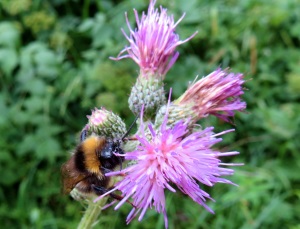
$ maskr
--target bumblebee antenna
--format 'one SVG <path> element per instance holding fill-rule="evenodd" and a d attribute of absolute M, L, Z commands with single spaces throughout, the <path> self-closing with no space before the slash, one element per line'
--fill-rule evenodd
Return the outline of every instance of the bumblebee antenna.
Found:
<path fill-rule="evenodd" d="M 123 142 L 124 140 L 128 134 L 129 134 L 132 129 L 138 118 L 138 116 L 136 116 L 133 122 L 130 126 L 126 133 L 124 135 L 121 139 Z"/>

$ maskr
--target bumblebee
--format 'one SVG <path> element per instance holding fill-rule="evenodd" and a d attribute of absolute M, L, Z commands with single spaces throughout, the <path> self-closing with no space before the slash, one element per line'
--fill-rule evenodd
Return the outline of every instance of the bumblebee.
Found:
<path fill-rule="evenodd" d="M 93 193 L 97 195 L 101 195 L 109 191 L 111 187 L 111 178 L 104 175 L 112 170 L 113 171 L 119 164 L 122 169 L 123 156 L 117 156 L 124 154 L 124 152 L 121 146 L 124 140 L 132 128 L 136 120 L 136 118 L 123 138 L 116 140 L 112 140 L 102 136 L 94 135 L 87 137 L 87 131 L 83 130 L 81 133 L 79 145 L 76 147 L 74 152 L 68 161 L 62 165 L 61 169 L 63 185 L 63 192 L 68 195 L 75 187 L 81 192 L 87 194 Z M 115 199 L 120 200 L 123 198 L 111 192 L 110 196 Z"/>

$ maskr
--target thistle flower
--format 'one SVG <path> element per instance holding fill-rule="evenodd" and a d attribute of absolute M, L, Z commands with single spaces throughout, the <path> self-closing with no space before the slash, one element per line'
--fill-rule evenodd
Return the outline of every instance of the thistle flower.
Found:
<path fill-rule="evenodd" d="M 92 114 L 87 116 L 88 120 L 88 123 L 85 128 L 86 128 L 91 135 L 91 133 L 95 133 L 99 135 L 108 137 L 114 139 L 120 139 L 126 132 L 126 126 L 125 124 L 120 117 L 112 112 L 105 109 L 106 108 L 101 108 L 99 109 L 95 108 L 92 112 Z"/>
<path fill-rule="evenodd" d="M 158 77 L 164 76 L 178 58 L 179 54 L 176 50 L 176 47 L 186 42 L 196 35 L 197 31 L 191 36 L 185 40 L 181 41 L 175 31 L 176 27 L 183 18 L 185 14 L 175 23 L 173 15 L 168 16 L 166 9 L 160 6 L 160 12 L 155 6 L 156 0 L 151 0 L 149 6 L 147 15 L 143 12 L 140 19 L 137 11 L 134 9 L 137 27 L 134 31 L 131 27 L 126 13 L 125 15 L 127 24 L 130 31 L 129 37 L 122 28 L 123 34 L 129 42 L 130 46 L 123 49 L 119 54 L 117 58 L 112 58 L 110 59 L 119 60 L 125 58 L 131 58 L 139 65 L 142 76 L 147 77 L 149 74 Z M 128 54 L 121 55 L 126 52 Z"/>
<path fill-rule="evenodd" d="M 110 58 L 114 60 L 119 60 L 125 58 L 131 58 L 140 66 L 140 74 L 131 92 L 129 99 L 129 106 L 131 110 L 135 115 L 139 115 L 141 111 L 141 107 L 144 106 L 144 110 L 145 118 L 150 118 L 154 116 L 156 111 L 165 103 L 165 95 L 162 81 L 168 71 L 173 65 L 179 56 L 179 52 L 176 51 L 176 47 L 190 40 L 197 32 L 185 40 L 180 40 L 178 35 L 175 31 L 176 27 L 184 17 L 184 13 L 182 17 L 175 23 L 173 15 L 167 15 L 167 9 L 160 7 L 160 10 L 155 7 L 156 0 L 152 0 L 149 5 L 147 15 L 143 12 L 140 19 L 138 13 L 135 9 L 134 11 L 137 25 L 137 29 L 132 30 L 126 13 L 125 16 L 130 33 L 128 36 L 122 28 L 123 34 L 129 42 L 129 46 L 124 48 L 119 54 L 117 58 Z"/>
<path fill-rule="evenodd" d="M 189 87 L 187 91 L 173 103 L 180 105 L 190 105 L 192 109 L 197 115 L 199 119 L 207 116 L 210 114 L 220 118 L 228 122 L 230 117 L 234 116 L 234 111 L 240 111 L 246 109 L 246 102 L 241 101 L 240 97 L 243 93 L 242 85 L 244 82 L 243 78 L 243 74 L 239 73 L 238 74 L 230 73 L 219 68 L 207 76 L 201 79 Z"/>
<path fill-rule="evenodd" d="M 243 78 L 243 74 L 239 73 L 238 74 L 228 73 L 228 70 L 223 70 L 219 68 L 191 85 L 182 96 L 175 100 L 169 108 L 169 125 L 174 125 L 178 120 L 190 118 L 191 120 L 190 125 L 192 125 L 200 119 L 207 117 L 209 115 L 213 115 L 225 121 L 229 122 L 231 117 L 235 115 L 235 111 L 243 111 L 246 107 L 246 103 L 241 100 L 240 96 L 244 93 L 242 86 L 244 82 Z M 164 116 L 166 112 L 166 106 L 162 106 L 156 117 L 155 126 L 159 126 L 162 122 Z"/>
<path fill-rule="evenodd" d="M 239 154 L 235 151 L 222 153 L 210 148 L 215 144 L 223 140 L 217 136 L 233 131 L 231 130 L 225 131 L 218 134 L 213 133 L 213 126 L 198 132 L 188 135 L 188 126 L 184 121 L 180 121 L 171 128 L 167 127 L 168 118 L 166 114 L 160 129 L 156 132 L 153 125 L 149 123 L 147 132 L 151 134 L 150 140 L 147 138 L 144 124 L 141 119 L 140 135 L 136 136 L 140 144 L 135 151 L 125 153 L 125 160 L 135 160 L 136 164 L 130 166 L 120 171 L 108 173 L 108 176 L 122 174 L 126 174 L 123 180 L 117 183 L 111 191 L 97 198 L 96 201 L 108 194 L 117 190 L 121 191 L 124 198 L 116 205 L 115 209 L 117 209 L 130 198 L 132 198 L 132 203 L 137 207 L 132 209 L 127 218 L 127 224 L 140 213 L 138 220 L 142 219 L 148 209 L 154 207 L 157 212 L 164 214 L 166 229 L 168 225 L 165 202 L 165 190 L 176 191 L 171 185 L 176 185 L 178 189 L 208 210 L 209 212 L 214 213 L 206 204 L 206 199 L 211 199 L 210 195 L 201 189 L 197 183 L 198 182 L 208 186 L 212 186 L 216 183 L 224 183 L 233 184 L 232 182 L 220 176 L 231 175 L 235 172 L 231 169 L 220 167 L 226 165 L 239 165 L 222 163 L 218 157 L 229 156 Z"/>

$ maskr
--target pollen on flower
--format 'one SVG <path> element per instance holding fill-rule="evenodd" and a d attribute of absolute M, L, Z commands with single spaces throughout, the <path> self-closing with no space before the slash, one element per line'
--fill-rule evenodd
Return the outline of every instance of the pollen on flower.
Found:
<path fill-rule="evenodd" d="M 142 75 L 147 76 L 148 74 L 155 75 L 159 77 L 164 76 L 178 58 L 179 54 L 176 50 L 176 47 L 186 42 L 195 36 L 197 32 L 185 40 L 180 40 L 178 35 L 175 31 L 176 27 L 184 17 L 184 13 L 182 16 L 176 23 L 174 20 L 173 15 L 167 15 L 167 9 L 160 7 L 160 10 L 155 7 L 156 0 L 151 0 L 149 6 L 147 16 L 143 11 L 141 18 L 139 18 L 138 12 L 134 9 L 137 27 L 133 30 L 130 25 L 127 15 L 126 13 L 125 15 L 130 34 L 131 35 L 127 35 L 122 28 L 123 34 L 129 42 L 129 46 L 124 48 L 119 54 L 117 58 L 110 58 L 114 60 L 119 60 L 125 58 L 132 58 L 140 67 Z"/>
<path fill-rule="evenodd" d="M 239 153 L 235 151 L 222 153 L 211 148 L 223 139 L 217 137 L 233 130 L 228 130 L 217 134 L 213 133 L 213 126 L 188 135 L 188 126 L 184 121 L 180 121 L 171 128 L 167 126 L 168 116 L 166 113 L 164 121 L 157 131 L 151 123 L 145 127 L 141 117 L 140 134 L 136 137 L 140 144 L 134 151 L 125 153 L 125 160 L 134 160 L 137 162 L 122 170 L 105 174 L 109 176 L 121 174 L 126 174 L 123 180 L 117 183 L 111 191 L 96 199 L 96 201 L 108 194 L 117 190 L 122 192 L 123 199 L 116 205 L 115 209 L 117 209 L 131 197 L 134 207 L 126 219 L 128 223 L 139 214 L 138 221 L 142 220 L 147 210 L 154 207 L 156 211 L 164 214 L 166 228 L 168 227 L 166 210 L 165 191 L 176 192 L 175 186 L 182 192 L 187 195 L 194 201 L 201 205 L 211 213 L 214 213 L 206 204 L 206 199 L 211 199 L 210 195 L 199 187 L 198 182 L 208 186 L 212 186 L 217 183 L 223 183 L 234 184 L 230 181 L 220 176 L 232 175 L 234 170 L 222 167 L 228 165 L 240 165 L 222 163 L 219 157 L 226 156 L 231 156 Z"/>

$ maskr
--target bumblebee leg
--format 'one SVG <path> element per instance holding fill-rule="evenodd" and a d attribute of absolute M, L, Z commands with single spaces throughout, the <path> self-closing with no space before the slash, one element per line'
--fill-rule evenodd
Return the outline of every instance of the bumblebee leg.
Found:
<path fill-rule="evenodd" d="M 123 198 L 122 196 L 112 193 L 108 194 L 111 195 L 109 196 L 117 200 L 121 201 Z M 132 207 L 136 208 L 135 205 L 128 200 L 125 201 L 130 204 Z"/>
<path fill-rule="evenodd" d="M 91 186 L 93 190 L 94 190 L 97 195 L 102 195 L 109 191 L 109 190 L 103 187 L 94 185 L 93 183 Z"/>
<path fill-rule="evenodd" d="M 113 172 L 113 170 L 108 169 L 102 166 L 100 168 L 103 173 L 103 174 L 111 172 Z"/>
<path fill-rule="evenodd" d="M 139 140 L 135 137 L 128 137 L 124 138 L 124 141 L 135 141 Z"/>
<path fill-rule="evenodd" d="M 110 190 L 103 187 L 94 185 L 93 183 L 92 185 L 91 185 L 93 189 L 97 195 L 102 195 L 109 191 Z M 121 200 L 124 198 L 120 196 L 112 193 L 108 194 L 113 198 L 120 201 Z"/>
<path fill-rule="evenodd" d="M 120 167 L 120 172 L 122 169 L 122 159 L 119 157 L 118 156 Z"/>

